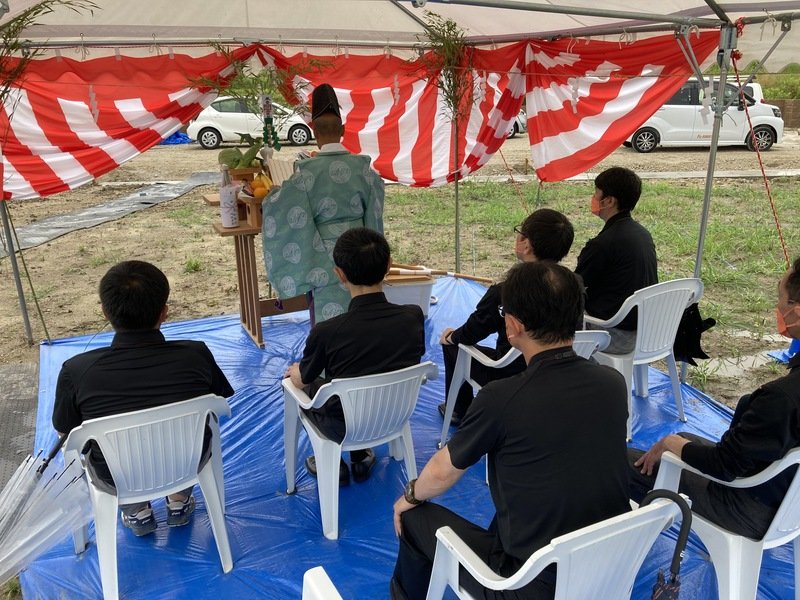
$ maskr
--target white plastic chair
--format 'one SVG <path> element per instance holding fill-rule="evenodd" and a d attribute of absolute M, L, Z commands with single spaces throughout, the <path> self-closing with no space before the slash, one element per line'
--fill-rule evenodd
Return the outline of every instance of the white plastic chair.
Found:
<path fill-rule="evenodd" d="M 537 551 L 511 576 L 507 578 L 497 574 L 460 539 L 450 527 L 442 527 L 436 532 L 437 544 L 432 573 L 427 595 L 428 600 L 440 600 L 449 585 L 460 599 L 471 599 L 471 595 L 459 585 L 459 565 L 463 566 L 482 586 L 491 590 L 515 590 L 527 585 L 549 565 L 554 563 L 558 565 L 555 595 L 555 600 L 587 600 L 601 598 L 620 600 L 630 597 L 635 578 L 647 554 L 658 536 L 680 513 L 680 508 L 671 501 L 659 499 L 648 505 L 555 538 L 546 546 Z"/>
<path fill-rule="evenodd" d="M 91 440 L 96 442 L 104 456 L 116 486 L 116 495 L 98 489 L 93 483 L 90 469 L 86 471 L 95 520 L 97 550 L 103 594 L 106 599 L 118 599 L 117 562 L 117 505 L 142 502 L 176 493 L 198 483 L 202 492 L 224 572 L 230 572 L 233 565 L 224 516 L 223 478 L 218 415 L 230 416 L 230 409 L 225 398 L 209 394 L 201 397 L 157 407 L 89 420 L 70 432 L 64 451 L 67 460 L 78 458 L 85 467 L 84 447 Z M 212 456 L 198 473 L 207 421 L 212 432 Z M 88 532 L 85 528 L 74 533 L 76 550 L 85 546 Z"/>
<path fill-rule="evenodd" d="M 326 572 L 322 566 L 318 566 L 306 571 L 303 578 L 302 600 L 342 600 L 341 596 Z"/>
<path fill-rule="evenodd" d="M 691 304 L 699 301 L 703 293 L 703 282 L 695 278 L 686 278 L 659 283 L 639 290 L 627 298 L 615 315 L 609 319 L 603 320 L 587 315 L 584 322 L 607 329 L 617 326 L 633 308 L 637 309 L 637 328 L 635 348 L 627 354 L 611 354 L 599 352 L 594 356 L 598 363 L 613 367 L 624 376 L 628 391 L 628 411 L 627 438 L 632 439 L 632 405 L 631 396 L 635 377 L 635 389 L 638 396 L 648 397 L 648 364 L 661 359 L 666 359 L 679 420 L 685 421 L 680 381 L 673 352 L 674 341 L 684 310 Z"/>
<path fill-rule="evenodd" d="M 475 395 L 483 387 L 471 377 L 471 371 L 472 359 L 489 368 L 504 368 L 516 360 L 522 354 L 516 348 L 512 348 L 502 357 L 496 360 L 492 359 L 475 347 L 459 344 L 459 350 L 447 399 L 443 425 L 440 440 L 438 447 L 441 448 L 446 442 L 453 411 L 459 390 L 465 382 L 471 386 Z M 581 357 L 588 358 L 595 352 L 606 348 L 610 342 L 610 337 L 607 332 L 599 330 L 589 330 L 585 331 L 576 331 L 572 346 L 574 351 Z"/>
<path fill-rule="evenodd" d="M 383 443 L 390 443 L 390 454 L 397 460 L 404 460 L 409 480 L 417 477 L 417 472 L 413 443 L 409 421 L 417 402 L 420 386 L 429 379 L 439 376 L 437 366 L 429 361 L 424 363 L 391 372 L 360 377 L 336 379 L 320 388 L 311 400 L 304 391 L 294 386 L 288 378 L 283 380 L 284 394 L 284 442 L 287 488 L 288 493 L 294 493 L 296 454 L 299 431 L 298 424 L 302 423 L 311 441 L 316 461 L 322 528 L 326 539 L 338 539 L 339 465 L 342 451 L 370 448 Z M 303 412 L 299 408 L 320 408 L 333 396 L 339 396 L 346 424 L 346 435 L 340 444 L 325 438 Z"/>
<path fill-rule="evenodd" d="M 719 599 L 731 599 L 752 600 L 756 599 L 763 550 L 780 546 L 789 542 L 793 542 L 795 586 L 794 599 L 800 600 L 800 527 L 800 476 L 796 474 L 773 520 L 762 539 L 756 540 L 732 533 L 698 515 L 693 513 L 692 527 L 708 550 L 716 572 Z M 756 475 L 727 482 L 718 480 L 691 467 L 670 452 L 665 452 L 662 456 L 655 487 L 677 491 L 682 471 L 690 471 L 718 484 L 735 488 L 751 488 L 766 482 L 793 465 L 800 465 L 800 448 L 796 448 Z"/>

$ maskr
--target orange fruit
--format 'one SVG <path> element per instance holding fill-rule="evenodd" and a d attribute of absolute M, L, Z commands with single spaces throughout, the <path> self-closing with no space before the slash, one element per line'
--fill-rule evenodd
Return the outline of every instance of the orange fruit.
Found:
<path fill-rule="evenodd" d="M 268 191 L 265 187 L 261 186 L 259 187 L 255 187 L 253 192 L 254 198 L 258 199 L 262 199 L 267 195 Z"/>

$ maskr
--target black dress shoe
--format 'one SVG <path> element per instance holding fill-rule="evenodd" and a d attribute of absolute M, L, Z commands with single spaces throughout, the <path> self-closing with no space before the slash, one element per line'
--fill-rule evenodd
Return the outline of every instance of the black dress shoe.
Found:
<path fill-rule="evenodd" d="M 461 424 L 462 416 L 455 412 L 454 410 L 451 417 L 451 425 L 457 427 Z M 443 419 L 444 419 L 446 411 L 446 403 L 442 403 L 438 405 L 438 411 Z"/>
<path fill-rule="evenodd" d="M 367 456 L 361 461 L 352 463 L 351 467 L 353 479 L 356 483 L 360 483 L 366 481 L 369 477 L 372 469 L 377 461 L 373 450 L 371 449 L 366 450 Z"/>
<path fill-rule="evenodd" d="M 342 486 L 347 486 L 350 482 L 350 473 L 347 465 L 343 459 L 340 460 L 339 485 Z M 315 457 L 312 455 L 306 459 L 305 466 L 308 473 L 315 478 L 317 477 L 317 471 Z"/>

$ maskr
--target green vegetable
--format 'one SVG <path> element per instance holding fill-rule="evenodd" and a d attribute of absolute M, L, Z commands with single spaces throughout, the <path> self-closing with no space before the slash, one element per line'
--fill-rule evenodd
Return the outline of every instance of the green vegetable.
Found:
<path fill-rule="evenodd" d="M 227 148 L 220 151 L 218 155 L 218 161 L 220 165 L 224 164 L 231 168 L 237 168 L 242 157 L 241 151 L 237 148 Z"/>
<path fill-rule="evenodd" d="M 241 155 L 236 168 L 247 168 L 251 166 L 252 161 L 256 158 L 261 147 L 260 143 L 259 145 L 252 145 L 245 153 Z"/>

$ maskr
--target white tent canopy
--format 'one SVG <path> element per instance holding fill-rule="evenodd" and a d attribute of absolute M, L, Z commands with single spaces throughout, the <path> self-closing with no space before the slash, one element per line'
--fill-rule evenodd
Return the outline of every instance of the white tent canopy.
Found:
<path fill-rule="evenodd" d="M 39 23 L 22 35 L 34 45 L 71 46 L 83 44 L 95 56 L 122 46 L 140 46 L 139 52 L 151 52 L 153 45 L 183 45 L 192 43 L 208 47 L 209 42 L 261 42 L 300 49 L 318 45 L 356 50 L 359 46 L 409 48 L 423 41 L 426 9 L 457 22 L 464 31 L 467 43 L 489 45 L 529 38 L 584 37 L 613 39 L 669 31 L 681 26 L 712 29 L 744 17 L 746 24 L 739 46 L 745 64 L 761 58 L 781 33 L 781 22 L 800 18 L 800 2 L 793 0 L 756 0 L 718 4 L 713 0 L 665 0 L 652 4 L 633 5 L 629 0 L 555 0 L 551 2 L 520 0 L 415 0 L 424 7 L 415 8 L 409 0 L 230 0 L 222 4 L 189 0 L 149 0 L 140 3 L 127 0 L 95 0 L 98 8 L 91 13 L 74 11 L 61 7 L 39 19 Z M 788 63 L 800 61 L 797 51 L 800 35 L 796 31 L 771 54 L 767 67 L 776 72 Z M 10 0 L 10 10 L 4 21 L 35 4 L 36 0 Z"/>

